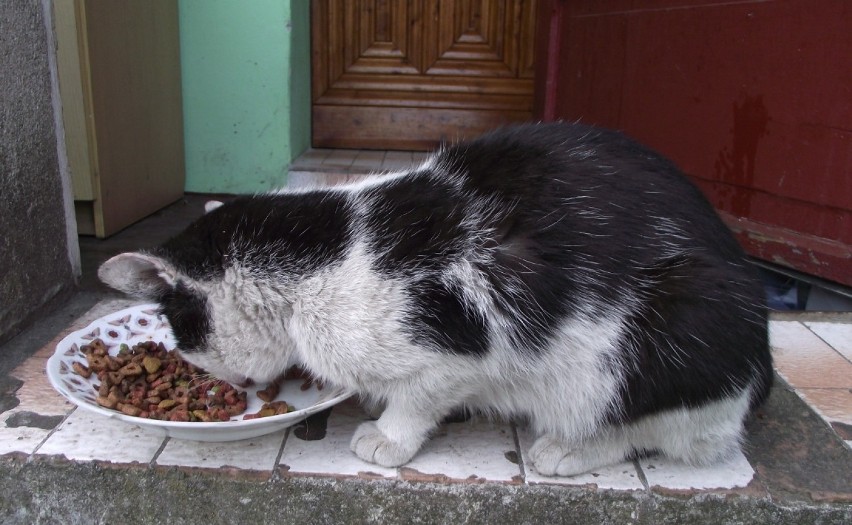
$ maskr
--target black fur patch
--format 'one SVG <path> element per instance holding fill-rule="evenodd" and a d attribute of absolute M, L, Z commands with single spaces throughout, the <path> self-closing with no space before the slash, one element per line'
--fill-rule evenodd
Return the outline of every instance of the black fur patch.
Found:
<path fill-rule="evenodd" d="M 454 195 L 451 187 L 446 183 L 427 176 L 415 176 L 398 180 L 371 190 L 369 196 L 371 207 L 367 221 L 370 226 L 372 248 L 379 254 L 377 268 L 387 274 L 395 274 L 439 270 L 458 257 L 468 234 L 462 227 L 462 221 L 466 218 L 465 202 Z"/>
<path fill-rule="evenodd" d="M 225 268 L 233 262 L 239 261 L 251 266 L 257 271 L 301 273 L 311 271 L 339 261 L 346 251 L 350 237 L 350 213 L 344 198 L 336 193 L 317 192 L 294 195 L 268 195 L 239 197 L 204 215 L 183 232 L 163 245 L 156 253 L 168 259 L 180 270 L 196 280 L 221 276 Z"/>
<path fill-rule="evenodd" d="M 205 343 L 210 332 L 210 323 L 206 307 L 206 300 L 204 296 L 186 287 L 182 282 L 178 281 L 175 287 L 167 291 L 158 299 L 161 314 L 165 315 L 169 322 L 178 345 L 178 349 L 184 352 L 192 352 L 205 348 Z"/>
<path fill-rule="evenodd" d="M 646 271 L 648 279 L 642 309 L 628 321 L 631 329 L 623 355 L 627 371 L 622 390 L 622 405 L 619 413 L 611 414 L 614 421 L 632 421 L 644 415 L 666 409 L 698 406 L 710 400 L 717 400 L 736 394 L 759 374 L 758 384 L 766 388 L 771 384 L 771 365 L 768 360 L 766 316 L 759 302 L 760 289 L 734 275 L 718 275 L 723 265 L 710 265 L 696 256 L 665 260 Z M 738 305 L 730 296 L 734 294 L 753 294 L 754 303 Z"/>
<path fill-rule="evenodd" d="M 418 344 L 443 351 L 465 355 L 484 355 L 488 349 L 488 332 L 484 319 L 465 305 L 460 291 L 441 282 L 441 272 L 463 256 L 465 249 L 470 248 L 471 232 L 466 230 L 462 222 L 470 215 L 466 207 L 469 202 L 459 197 L 448 182 L 425 172 L 396 180 L 388 184 L 371 189 L 367 199 L 370 204 L 368 221 L 372 251 L 378 254 L 375 268 L 386 275 L 412 279 L 413 285 L 410 291 L 412 307 L 407 316 L 413 340 Z"/>
<path fill-rule="evenodd" d="M 482 356 L 489 350 L 488 330 L 485 321 L 482 317 L 465 306 L 459 291 L 448 287 L 442 283 L 434 281 L 420 282 L 412 298 L 414 306 L 408 317 L 414 332 L 414 341 L 422 345 L 457 354 Z"/>

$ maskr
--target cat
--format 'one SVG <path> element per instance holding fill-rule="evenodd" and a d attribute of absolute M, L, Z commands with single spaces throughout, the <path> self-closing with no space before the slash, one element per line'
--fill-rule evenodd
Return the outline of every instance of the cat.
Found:
<path fill-rule="evenodd" d="M 457 408 L 527 421 L 537 437 L 527 456 L 540 475 L 571 476 L 653 451 L 698 466 L 728 459 L 740 451 L 745 417 L 766 398 L 773 379 L 762 285 L 741 248 L 700 191 L 668 160 L 618 132 L 578 124 L 554 123 L 510 126 L 469 141 L 443 147 L 419 166 L 344 185 L 237 197 L 227 203 L 208 203 L 207 212 L 178 236 L 151 250 L 117 255 L 100 266 L 99 278 L 119 291 L 159 302 L 185 359 L 236 385 L 271 382 L 295 362 L 323 381 L 352 390 L 364 400 L 384 405 L 380 418 L 360 424 L 351 441 L 351 451 L 364 460 L 393 468 L 410 461 L 443 418 Z"/>

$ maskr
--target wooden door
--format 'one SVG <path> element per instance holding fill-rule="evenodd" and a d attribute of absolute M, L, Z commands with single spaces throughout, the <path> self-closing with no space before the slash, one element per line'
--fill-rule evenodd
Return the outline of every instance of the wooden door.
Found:
<path fill-rule="evenodd" d="M 442 142 L 476 135 L 500 125 L 531 119 L 533 101 L 535 0 L 313 0 L 312 5 L 312 83 L 313 147 L 396 149 L 430 149 Z"/>

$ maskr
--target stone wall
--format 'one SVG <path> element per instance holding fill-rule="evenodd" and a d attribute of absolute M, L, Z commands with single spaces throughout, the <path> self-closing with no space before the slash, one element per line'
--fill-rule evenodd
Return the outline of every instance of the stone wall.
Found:
<path fill-rule="evenodd" d="M 69 185 L 60 167 L 64 157 L 57 145 L 57 130 L 55 86 L 54 47 L 49 0 L 0 1 L 0 343 L 12 338 L 27 322 L 70 294 L 79 271 L 79 253 L 76 241 L 76 227 L 69 217 L 70 204 Z"/>

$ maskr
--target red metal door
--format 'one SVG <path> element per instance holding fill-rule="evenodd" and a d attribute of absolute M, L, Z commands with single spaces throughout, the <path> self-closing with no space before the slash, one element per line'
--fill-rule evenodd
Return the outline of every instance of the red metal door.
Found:
<path fill-rule="evenodd" d="M 698 0 L 545 0 L 540 6 L 537 58 L 536 114 L 547 120 L 561 118 L 621 129 L 673 159 L 702 188 L 749 253 L 758 258 L 847 285 L 852 285 L 852 37 L 852 2 L 845 0 L 793 0 L 726 2 Z"/>

